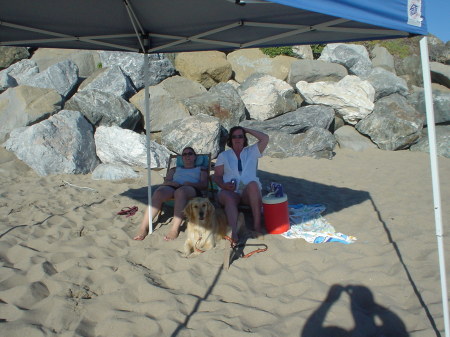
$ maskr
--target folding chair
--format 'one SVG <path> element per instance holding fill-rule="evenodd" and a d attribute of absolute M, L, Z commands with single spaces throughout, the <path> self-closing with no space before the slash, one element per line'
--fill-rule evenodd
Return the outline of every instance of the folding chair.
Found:
<path fill-rule="evenodd" d="M 204 197 L 213 198 L 212 191 L 213 189 L 212 184 L 211 173 L 210 175 L 211 169 L 211 154 L 209 153 L 207 154 L 197 154 L 197 158 L 195 164 L 196 167 L 200 166 L 202 171 L 208 172 L 207 173 L 208 184 L 206 189 L 201 190 L 202 196 Z M 171 169 L 178 167 L 183 167 L 183 163 L 181 155 L 173 154 L 169 156 L 169 159 L 166 173 L 166 177 Z M 164 204 L 168 205 L 173 206 L 173 199 L 172 199 L 165 202 Z"/>

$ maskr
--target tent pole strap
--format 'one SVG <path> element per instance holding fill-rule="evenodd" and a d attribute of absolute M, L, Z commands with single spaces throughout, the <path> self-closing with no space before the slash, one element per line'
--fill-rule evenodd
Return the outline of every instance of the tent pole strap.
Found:
<path fill-rule="evenodd" d="M 440 189 L 437 157 L 436 142 L 435 125 L 430 73 L 427 37 L 423 37 L 420 42 L 421 57 L 424 87 L 424 92 L 426 108 L 427 124 L 429 144 L 433 193 L 436 232 L 438 247 L 442 296 L 443 310 L 443 315 L 445 330 L 445 336 L 450 337 L 449 313 L 445 264 L 445 258 L 443 238 L 443 232 Z"/>
<path fill-rule="evenodd" d="M 144 54 L 144 74 L 145 88 L 144 92 L 145 118 L 146 139 L 147 159 L 147 169 L 148 191 L 147 190 L 148 198 L 148 204 L 149 226 L 149 234 L 153 233 L 152 216 L 151 188 L 151 162 L 150 139 L 150 133 L 151 129 L 150 124 L 149 94 L 149 57 L 147 51 Z"/>

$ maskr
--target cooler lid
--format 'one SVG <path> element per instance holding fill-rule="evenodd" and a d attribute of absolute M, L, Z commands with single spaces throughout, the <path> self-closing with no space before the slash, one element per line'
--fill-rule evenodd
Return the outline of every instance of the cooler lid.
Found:
<path fill-rule="evenodd" d="M 283 197 L 276 197 L 272 194 L 269 193 L 269 194 L 263 197 L 262 200 L 263 204 L 277 204 L 282 203 L 287 201 L 287 194 L 285 194 L 284 192 Z"/>

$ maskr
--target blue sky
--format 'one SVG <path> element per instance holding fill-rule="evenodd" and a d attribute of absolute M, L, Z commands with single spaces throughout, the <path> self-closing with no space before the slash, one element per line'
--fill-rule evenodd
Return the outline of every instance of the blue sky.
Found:
<path fill-rule="evenodd" d="M 450 0 L 422 0 L 424 4 L 425 8 L 425 13 L 427 20 L 427 25 L 429 33 L 433 34 L 443 41 L 444 43 L 450 40 Z"/>

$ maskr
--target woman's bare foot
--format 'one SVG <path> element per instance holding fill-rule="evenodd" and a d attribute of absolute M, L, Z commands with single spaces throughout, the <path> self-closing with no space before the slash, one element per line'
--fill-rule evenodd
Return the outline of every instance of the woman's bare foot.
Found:
<path fill-rule="evenodd" d="M 143 229 L 141 228 L 138 233 L 133 239 L 134 240 L 141 241 L 145 239 L 145 238 L 148 234 L 148 228 L 143 228 Z"/>
<path fill-rule="evenodd" d="M 173 228 L 164 236 L 164 240 L 166 241 L 170 241 L 173 240 L 177 238 L 179 234 L 179 230 Z"/>

